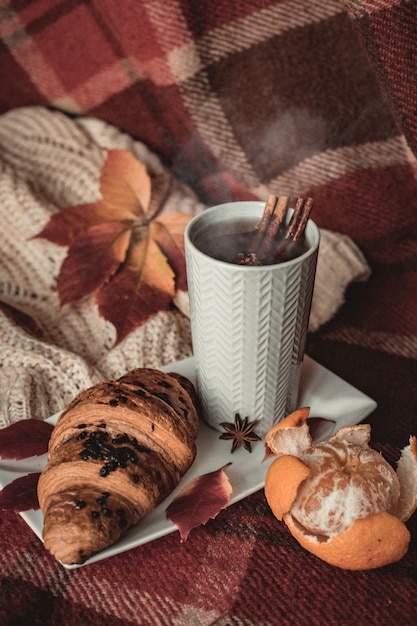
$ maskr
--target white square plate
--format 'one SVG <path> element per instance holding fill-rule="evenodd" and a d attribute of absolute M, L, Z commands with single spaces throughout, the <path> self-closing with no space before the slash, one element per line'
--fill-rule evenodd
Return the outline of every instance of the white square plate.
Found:
<path fill-rule="evenodd" d="M 90 558 L 84 565 L 101 560 L 151 541 L 176 530 L 176 526 L 166 518 L 165 512 L 168 505 L 184 486 L 197 476 L 216 470 L 231 462 L 225 470 L 233 489 L 229 504 L 233 504 L 263 487 L 266 474 L 270 461 L 263 462 L 265 450 L 263 441 L 253 444 L 251 455 L 244 448 L 239 448 L 231 455 L 231 441 L 219 440 L 219 432 L 202 422 L 197 440 L 197 454 L 196 459 L 178 487 L 170 496 L 136 526 L 132 528 L 116 543 Z M 300 391 L 299 406 L 310 406 L 310 417 L 328 418 L 335 421 L 333 432 L 342 426 L 358 424 L 376 408 L 376 402 L 310 358 L 306 356 L 303 365 Z M 0 488 L 20 477 L 28 473 L 41 471 L 46 463 L 46 455 L 18 461 L 8 461 L 0 459 Z M 42 539 L 43 518 L 40 510 L 32 510 L 21 513 L 22 517 L 38 537 Z M 175 363 L 162 369 L 180 373 L 195 382 L 194 361 L 192 357 Z M 48 421 L 55 424 L 59 414 L 50 417 Z M 81 566 L 75 565 L 65 567 L 69 569 Z"/>

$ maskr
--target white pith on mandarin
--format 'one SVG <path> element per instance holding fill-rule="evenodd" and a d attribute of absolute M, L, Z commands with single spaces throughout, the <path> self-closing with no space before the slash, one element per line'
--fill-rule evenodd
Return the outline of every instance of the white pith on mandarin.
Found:
<path fill-rule="evenodd" d="M 340 441 L 330 441 L 307 448 L 299 457 L 310 469 L 310 474 L 299 487 L 296 499 L 292 505 L 290 514 L 295 521 L 302 525 L 308 534 L 330 537 L 347 530 L 354 520 L 383 511 L 390 512 L 396 508 L 400 492 L 400 484 L 396 472 L 379 453 L 366 446 Z"/>

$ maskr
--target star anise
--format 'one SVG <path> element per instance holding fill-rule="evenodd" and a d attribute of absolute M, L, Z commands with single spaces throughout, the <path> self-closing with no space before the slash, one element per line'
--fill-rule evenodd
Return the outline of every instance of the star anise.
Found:
<path fill-rule="evenodd" d="M 246 417 L 242 420 L 237 412 L 234 419 L 234 422 L 229 423 L 223 422 L 219 424 L 226 432 L 220 435 L 219 439 L 226 440 L 233 440 L 231 451 L 232 454 L 241 444 L 247 451 L 252 452 L 251 443 L 262 440 L 254 431 L 254 429 L 258 423 L 258 420 L 250 422 L 248 417 Z"/>

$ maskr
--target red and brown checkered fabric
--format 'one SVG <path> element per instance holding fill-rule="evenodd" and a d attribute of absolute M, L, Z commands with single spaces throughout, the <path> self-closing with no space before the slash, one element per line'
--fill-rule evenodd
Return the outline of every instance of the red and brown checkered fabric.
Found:
<path fill-rule="evenodd" d="M 105 120 L 146 143 L 162 157 L 178 177 L 188 182 L 206 203 L 245 198 L 309 193 L 316 199 L 315 218 L 320 226 L 347 233 L 359 244 L 372 268 L 371 279 L 350 288 L 345 306 L 332 322 L 308 338 L 309 354 L 378 401 L 378 407 L 371 417 L 373 445 L 394 461 L 411 434 L 417 434 L 417 68 L 417 7 L 409 0 L 191 0 L 0 0 L 0 113 L 22 106 L 43 105 L 74 115 L 87 114 Z M 398 563 L 375 571 L 354 573 L 332 568 L 301 549 L 270 512 L 261 491 L 222 512 L 216 519 L 192 532 L 185 544 L 174 534 L 108 560 L 68 572 L 55 563 L 19 517 L 3 512 L 0 518 L 0 624 L 5 625 L 154 625 L 287 625 L 414 624 L 417 605 L 417 515 L 408 524 L 413 537 L 408 554 Z"/>

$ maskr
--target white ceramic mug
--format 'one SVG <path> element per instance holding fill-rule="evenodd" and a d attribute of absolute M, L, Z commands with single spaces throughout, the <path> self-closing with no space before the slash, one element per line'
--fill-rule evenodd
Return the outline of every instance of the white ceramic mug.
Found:
<path fill-rule="evenodd" d="M 243 201 L 223 204 L 207 209 L 192 219 L 185 230 L 185 244 L 193 349 L 195 359 L 197 390 L 201 402 L 204 419 L 212 426 L 220 430 L 220 422 L 233 422 L 235 414 L 259 421 L 256 432 L 263 436 L 272 425 L 296 408 L 302 362 L 304 354 L 313 290 L 320 235 L 317 226 L 309 219 L 305 232 L 306 251 L 294 259 L 273 265 L 253 266 L 235 264 L 218 260 L 202 252 L 197 245 L 208 236 L 244 228 L 254 228 L 259 224 L 265 206 L 263 202 Z"/>

